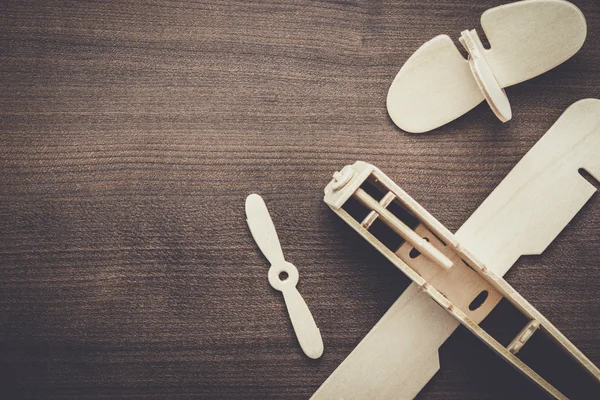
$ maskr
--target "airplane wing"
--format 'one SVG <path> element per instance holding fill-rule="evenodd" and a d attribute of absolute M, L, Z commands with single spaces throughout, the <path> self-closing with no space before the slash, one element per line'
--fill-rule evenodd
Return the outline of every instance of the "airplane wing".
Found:
<path fill-rule="evenodd" d="M 491 49 L 485 52 L 485 57 L 499 85 L 504 88 L 535 77 L 559 65 L 574 55 L 583 45 L 587 32 L 585 17 L 575 5 L 563 0 L 536 0 L 534 1 L 520 1 L 489 9 L 482 14 L 481 24 L 490 44 Z"/>
<path fill-rule="evenodd" d="M 484 97 L 475 80 L 468 62 L 448 35 L 439 35 L 422 45 L 404 64 L 390 86 L 387 97 L 387 107 L 390 118 L 402 129 L 414 133 L 419 133 L 429 131 L 445 124 L 466 113 L 483 101 Z"/>
<path fill-rule="evenodd" d="M 499 275 L 504 275 L 520 256 L 541 254 L 577 213 L 595 192 L 595 188 L 580 175 L 579 169 L 583 168 L 596 179 L 600 181 L 600 99 L 586 99 L 577 102 L 568 108 L 551 128 L 521 160 L 456 233 L 456 238 L 489 268 Z"/>
<path fill-rule="evenodd" d="M 521 160 L 456 233 L 457 240 L 497 275 L 504 275 L 521 255 L 540 254 L 564 228 L 596 191 L 579 173 L 579 169 L 583 168 L 596 179 L 600 179 L 600 100 L 586 98 L 570 106 L 552 127 Z M 460 324 L 415 285 L 411 284 L 355 349 L 323 384 L 310 399 L 316 400 L 413 399 L 439 368 L 438 349 Z"/>

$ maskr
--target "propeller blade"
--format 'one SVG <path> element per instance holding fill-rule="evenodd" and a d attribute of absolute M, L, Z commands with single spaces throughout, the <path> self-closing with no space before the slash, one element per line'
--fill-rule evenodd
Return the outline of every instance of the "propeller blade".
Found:
<path fill-rule="evenodd" d="M 264 200 L 257 194 L 252 194 L 247 197 L 245 205 L 245 209 L 247 217 L 247 222 L 252 235 L 258 246 L 271 265 L 276 265 L 285 262 L 284 256 L 280 244 L 275 228 L 270 216 Z"/>
<path fill-rule="evenodd" d="M 299 343 L 303 351 L 309 358 L 318 359 L 323 353 L 324 347 L 322 338 L 320 332 L 308 307 L 302 296 L 298 291 L 295 286 L 287 285 L 282 291 L 291 321 Z"/>

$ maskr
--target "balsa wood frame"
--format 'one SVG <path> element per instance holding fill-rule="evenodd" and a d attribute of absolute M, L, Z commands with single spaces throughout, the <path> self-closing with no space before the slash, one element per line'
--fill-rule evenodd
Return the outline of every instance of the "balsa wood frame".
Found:
<path fill-rule="evenodd" d="M 564 395 L 515 355 L 539 329 L 545 332 L 600 383 L 600 370 L 553 325 L 502 278 L 492 272 L 461 245 L 454 235 L 389 178 L 374 166 L 360 161 L 351 166 L 346 166 L 343 171 L 344 181 L 340 183 L 337 174 L 325 190 L 325 201 L 331 209 L 412 280 L 437 303 L 505 360 L 556 399 L 567 399 Z M 442 268 L 439 258 L 430 252 L 426 258 L 409 256 L 405 243 L 395 251 L 387 247 L 368 230 L 374 219 L 378 218 L 396 232 L 399 224 L 405 224 L 382 204 L 392 204 L 393 201 L 418 219 L 419 223 L 413 232 L 420 238 L 428 238 L 429 243 L 452 261 L 452 268 Z M 506 298 L 530 320 L 506 348 L 478 325 L 502 298 Z M 363 221 L 358 221 L 342 208 L 352 196 L 370 210 L 369 214 Z M 386 194 L 379 202 L 360 187 L 366 180 Z M 469 304 L 484 291 L 488 294 L 482 305 L 470 310 Z M 419 243 L 413 235 L 402 235 L 410 247 L 418 249 Z"/>
<path fill-rule="evenodd" d="M 581 176 L 582 169 L 600 182 L 600 99 L 583 99 L 571 105 L 529 151 L 522 158 L 454 234 L 455 238 L 489 269 L 499 276 L 506 274 L 521 256 L 541 255 L 575 216 L 579 214 L 597 192 L 597 188 Z M 375 398 L 379 400 L 413 399 L 440 369 L 439 351 L 443 344 L 461 324 L 417 285 L 414 281 L 392 305 L 354 349 L 332 373 L 312 396 L 310 400 L 361 400 Z M 483 280 L 470 277 L 475 272 L 468 268 L 466 275 L 451 274 L 465 287 L 465 305 L 486 287 L 479 286 Z M 416 268 L 420 263 L 431 263 L 427 257 L 409 258 L 413 247 L 406 242 L 396 253 Z M 355 173 L 353 167 L 347 165 L 345 174 L 336 173 L 330 188 L 336 189 L 351 181 Z M 435 287 L 443 293 L 442 285 L 454 283 L 445 279 L 435 281 Z M 476 312 L 483 312 L 492 303 L 489 298 Z M 431 271 L 442 271 L 435 264 Z M 392 202 L 389 195 L 386 207 Z M 598 380 L 593 380 L 599 388 Z"/>

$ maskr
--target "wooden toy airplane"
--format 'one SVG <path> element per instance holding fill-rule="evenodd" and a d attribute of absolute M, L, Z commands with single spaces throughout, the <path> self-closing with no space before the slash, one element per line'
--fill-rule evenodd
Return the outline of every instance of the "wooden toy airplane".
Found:
<path fill-rule="evenodd" d="M 501 277 L 523 255 L 541 254 L 597 190 L 578 173 L 583 168 L 596 179 L 600 178 L 600 99 L 586 99 L 573 104 L 513 169 L 459 230 L 454 235 L 450 232 L 389 178 L 372 165 L 360 161 L 337 172 L 326 188 L 324 200 L 330 208 L 410 278 L 414 281 L 357 347 L 314 394 L 312 400 L 413 399 L 439 368 L 438 349 L 456 328 L 462 324 L 509 363 L 556 399 L 566 398 L 560 391 L 516 356 L 533 335 L 547 334 L 579 365 L 590 374 L 600 393 L 600 370 L 542 315 Z M 503 346 L 479 325 L 503 297 L 511 302 L 529 321 L 509 345 Z M 370 229 L 376 220 L 382 222 L 404 241 L 399 247 L 387 246 Z M 362 205 L 364 213 L 358 218 L 350 214 L 346 207 L 351 200 Z"/>
<path fill-rule="evenodd" d="M 387 98 L 388 113 L 395 124 L 403 130 L 414 133 L 426 132 L 439 127 L 459 117 L 475 107 L 485 99 L 498 118 L 504 123 L 512 118 L 512 112 L 504 88 L 532 78 L 550 70 L 567 60 L 580 49 L 586 38 L 586 21 L 580 9 L 565 0 L 525 0 L 493 8 L 484 12 L 481 18 L 481 24 L 492 48 L 486 50 L 475 30 L 462 31 L 460 41 L 469 55 L 469 60 L 465 59 L 448 35 L 440 35 L 422 45 L 407 61 L 400 70 L 390 87 Z"/>

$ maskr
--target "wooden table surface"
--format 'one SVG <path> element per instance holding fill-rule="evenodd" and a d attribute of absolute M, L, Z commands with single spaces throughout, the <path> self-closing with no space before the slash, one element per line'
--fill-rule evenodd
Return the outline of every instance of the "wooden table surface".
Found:
<path fill-rule="evenodd" d="M 323 190 L 334 171 L 359 159 L 377 165 L 451 230 L 456 230 L 571 103 L 586 97 L 600 97 L 600 3 L 596 0 L 574 0 L 587 17 L 588 38 L 580 52 L 557 69 L 507 90 L 515 114 L 512 121 L 502 125 L 485 104 L 431 134 L 415 135 L 399 131 L 387 116 L 385 101 L 388 86 L 405 60 L 425 41 L 444 32 L 457 39 L 462 29 L 479 27 L 479 17 L 485 9 L 502 4 L 501 0 L 269 1 L 106 1 L 51 1 L 1 1 L 0 22 L 0 384 L 4 399 L 307 399 L 345 358 L 407 286 L 408 280 L 338 219 L 322 202 Z M 596 194 L 542 256 L 522 258 L 505 277 L 594 362 L 600 365 L 600 196 Z M 441 349 L 442 368 L 417 398 L 421 399 L 479 399 L 538 398 L 540 392 L 461 327 Z M 268 265 L 249 234 L 244 215 L 244 198 L 253 191 L 262 194 L 274 219 L 286 257 L 300 268 L 300 288 L 321 330 L 326 351 L 319 361 L 307 360 L 297 344 L 281 296 L 267 284 Z"/>

